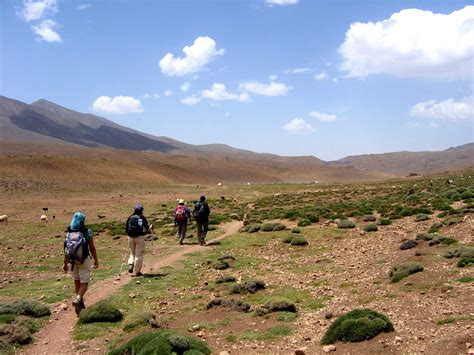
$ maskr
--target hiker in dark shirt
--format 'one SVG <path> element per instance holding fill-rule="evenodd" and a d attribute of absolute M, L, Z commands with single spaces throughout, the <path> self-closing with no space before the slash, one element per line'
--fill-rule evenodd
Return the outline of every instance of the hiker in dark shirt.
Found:
<path fill-rule="evenodd" d="M 141 270 L 143 262 L 143 256 L 145 248 L 145 235 L 151 232 L 153 226 L 148 224 L 147 218 L 143 215 L 143 206 L 139 204 L 135 205 L 133 214 L 128 217 L 126 225 L 126 231 L 129 237 L 128 239 L 128 243 L 130 251 L 130 255 L 128 262 L 129 267 L 128 272 L 134 276 L 142 276 Z"/>
<path fill-rule="evenodd" d="M 195 220 L 196 224 L 197 233 L 199 245 L 206 245 L 205 239 L 208 231 L 209 217 L 210 213 L 210 209 L 206 201 L 206 196 L 200 196 L 200 202 L 195 205 L 193 212 L 193 216 Z"/>

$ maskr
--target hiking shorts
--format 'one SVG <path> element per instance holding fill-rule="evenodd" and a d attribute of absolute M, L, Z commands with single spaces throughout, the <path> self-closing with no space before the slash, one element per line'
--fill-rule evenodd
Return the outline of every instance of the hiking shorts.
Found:
<path fill-rule="evenodd" d="M 78 280 L 82 283 L 89 283 L 91 274 L 92 266 L 91 258 L 87 257 L 85 261 L 81 264 L 76 263 L 72 271 L 71 270 L 72 265 L 69 265 L 69 270 L 71 273 L 73 279 L 77 281 Z"/>

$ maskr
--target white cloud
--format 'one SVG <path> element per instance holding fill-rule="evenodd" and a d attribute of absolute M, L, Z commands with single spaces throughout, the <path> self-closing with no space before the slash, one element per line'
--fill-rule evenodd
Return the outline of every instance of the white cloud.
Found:
<path fill-rule="evenodd" d="M 439 128 L 439 124 L 435 122 L 430 122 L 429 125 L 430 128 Z"/>
<path fill-rule="evenodd" d="M 291 133 L 310 133 L 315 131 L 314 128 L 303 119 L 299 118 L 295 118 L 289 122 L 285 125 L 284 124 L 283 129 Z"/>
<path fill-rule="evenodd" d="M 284 73 L 289 74 L 298 74 L 305 73 L 311 70 L 310 68 L 304 67 L 300 67 L 298 68 L 286 69 L 284 72 Z"/>
<path fill-rule="evenodd" d="M 164 93 L 165 96 L 168 97 L 173 95 L 173 91 L 169 89 L 167 89 Z"/>
<path fill-rule="evenodd" d="M 160 60 L 159 65 L 163 74 L 170 76 L 178 76 L 178 77 L 197 72 L 201 70 L 217 56 L 224 54 L 225 50 L 223 49 L 216 50 L 216 42 L 211 38 L 206 36 L 196 38 L 193 45 L 183 47 L 184 57 L 177 57 L 175 58 L 173 54 L 168 53 Z"/>
<path fill-rule="evenodd" d="M 439 102 L 432 100 L 418 103 L 410 109 L 410 114 L 414 116 L 432 119 L 437 119 L 449 121 L 474 121 L 474 96 L 470 96 L 457 101 L 452 98 Z"/>
<path fill-rule="evenodd" d="M 145 99 L 155 99 L 155 100 L 160 98 L 160 95 L 156 93 L 146 93 L 140 98 Z"/>
<path fill-rule="evenodd" d="M 62 39 L 60 35 L 55 31 L 55 27 L 57 27 L 57 25 L 55 21 L 48 19 L 47 20 L 40 21 L 42 22 L 37 26 L 31 26 L 32 29 L 34 33 L 38 35 L 37 40 L 41 41 L 52 42 L 62 42 Z"/>
<path fill-rule="evenodd" d="M 319 81 L 323 80 L 327 80 L 329 78 L 327 73 L 323 71 L 323 72 L 316 74 L 315 74 L 314 78 Z"/>
<path fill-rule="evenodd" d="M 260 95 L 267 96 L 277 96 L 286 95 L 289 89 L 285 84 L 278 82 L 271 82 L 270 84 L 266 84 L 258 82 L 247 82 L 239 85 L 239 89 L 245 91 Z"/>
<path fill-rule="evenodd" d="M 430 11 L 425 11 L 417 9 L 406 9 L 394 14 L 388 19 L 378 22 L 358 23 L 352 23 L 339 50 L 344 58 L 342 69 L 352 77 L 365 77 L 372 74 L 388 74 L 400 77 L 432 77 L 453 79 L 458 78 L 472 78 L 472 63 L 474 55 L 474 6 L 467 6 L 462 9 L 448 14 L 435 14 Z"/>
<path fill-rule="evenodd" d="M 106 96 L 99 96 L 94 102 L 92 106 L 95 111 L 98 112 L 103 113 L 120 114 L 136 112 L 143 112 L 144 110 L 141 104 L 140 100 L 134 98 L 129 96 L 117 96 L 113 98 Z"/>
<path fill-rule="evenodd" d="M 183 83 L 180 87 L 180 90 L 183 92 L 187 92 L 191 86 L 190 82 L 186 81 L 188 82 Z"/>
<path fill-rule="evenodd" d="M 211 90 L 204 90 L 202 93 L 202 98 L 205 98 L 216 101 L 231 100 L 236 100 L 242 102 L 251 102 L 250 96 L 246 93 L 235 94 L 227 92 L 225 85 L 220 83 L 213 83 Z"/>
<path fill-rule="evenodd" d="M 337 116 L 332 114 L 321 113 L 319 112 L 313 111 L 309 113 L 310 116 L 317 119 L 321 122 L 333 122 L 337 120 Z"/>
<path fill-rule="evenodd" d="M 276 5 L 279 6 L 294 5 L 298 3 L 298 0 L 265 0 L 265 4 L 269 5 L 267 6 L 272 6 Z"/>
<path fill-rule="evenodd" d="M 79 10 L 84 10 L 89 8 L 92 6 L 89 4 L 81 4 L 77 6 L 76 9 Z"/>
<path fill-rule="evenodd" d="M 270 81 L 274 81 L 278 79 L 278 75 L 277 75 L 271 74 L 273 75 L 269 75 L 269 79 Z"/>
<path fill-rule="evenodd" d="M 45 17 L 50 14 L 54 14 L 58 11 L 57 0 L 40 0 L 38 1 L 28 0 L 23 2 L 23 8 L 17 13 L 21 18 L 27 22 L 33 21 L 35 20 L 39 20 Z"/>
<path fill-rule="evenodd" d="M 194 96 L 191 96 L 181 99 L 180 102 L 187 105 L 194 105 L 200 102 L 201 100 L 201 98 L 193 95 Z"/>

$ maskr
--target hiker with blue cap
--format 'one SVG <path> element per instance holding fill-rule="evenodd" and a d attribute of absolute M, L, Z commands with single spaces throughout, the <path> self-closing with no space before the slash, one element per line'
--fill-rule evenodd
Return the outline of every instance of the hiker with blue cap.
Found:
<path fill-rule="evenodd" d="M 97 269 L 99 265 L 96 249 L 94 244 L 92 231 L 85 226 L 85 214 L 82 212 L 76 212 L 73 216 L 67 231 L 66 239 L 64 242 L 64 259 L 63 270 L 65 273 L 70 272 L 74 281 L 76 298 L 73 303 L 77 317 L 85 307 L 84 296 L 88 288 L 88 283 L 90 282 L 91 268 Z M 91 265 L 91 254 L 94 260 L 94 266 Z"/>
<path fill-rule="evenodd" d="M 144 209 L 142 205 L 139 204 L 135 205 L 133 214 L 128 217 L 126 225 L 126 231 L 129 237 L 128 242 L 130 251 L 130 255 L 128 262 L 129 267 L 128 272 L 134 276 L 142 276 L 141 270 L 143 262 L 143 256 L 145 248 L 145 235 L 151 232 L 153 226 L 148 224 L 146 217 L 142 214 Z"/>

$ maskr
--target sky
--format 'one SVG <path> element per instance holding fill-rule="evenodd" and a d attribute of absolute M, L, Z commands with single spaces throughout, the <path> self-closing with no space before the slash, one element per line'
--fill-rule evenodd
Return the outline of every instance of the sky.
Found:
<path fill-rule="evenodd" d="M 156 0 L 1 0 L 0 5 L 0 94 L 29 103 L 43 98 L 77 111 L 93 113 L 137 130 L 194 144 L 224 143 L 238 148 L 283 155 L 312 155 L 325 160 L 334 160 L 350 155 L 404 151 L 440 150 L 474 141 L 474 8 L 469 1 L 317 0 Z"/>

